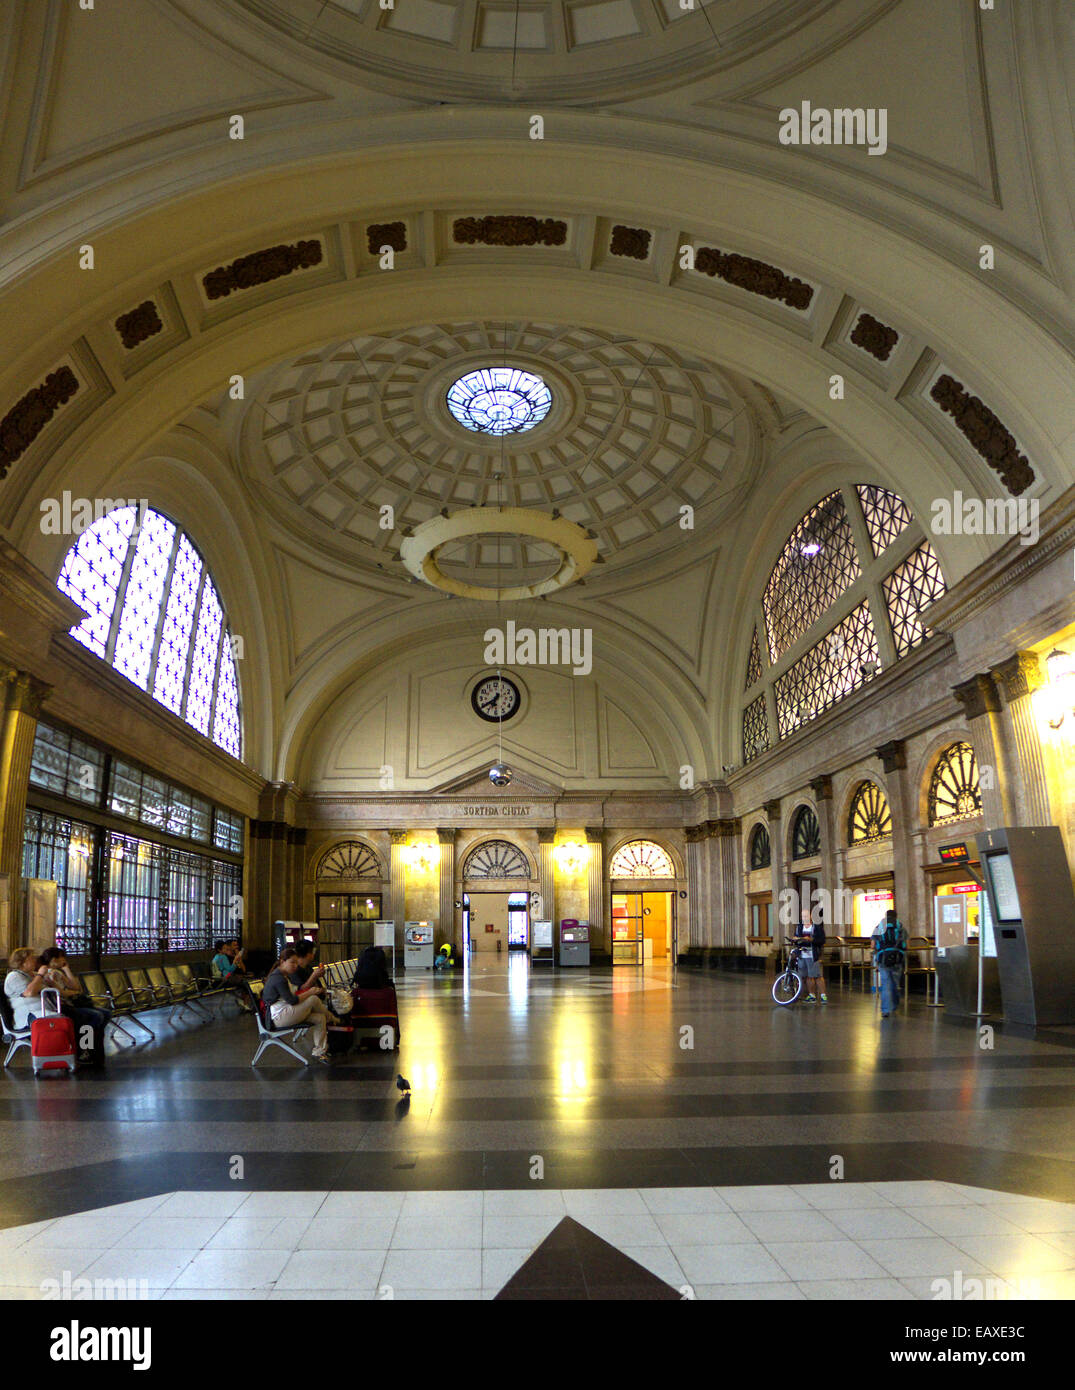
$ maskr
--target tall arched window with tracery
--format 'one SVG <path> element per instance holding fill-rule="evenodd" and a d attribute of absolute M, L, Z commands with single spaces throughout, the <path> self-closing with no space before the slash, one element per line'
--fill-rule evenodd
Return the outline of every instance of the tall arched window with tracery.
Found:
<path fill-rule="evenodd" d="M 648 840 L 633 840 L 620 847 L 611 858 L 608 877 L 615 879 L 675 878 L 675 870 L 671 857 L 660 845 Z"/>
<path fill-rule="evenodd" d="M 893 650 L 898 661 L 929 637 L 922 612 L 947 590 L 937 556 L 906 502 L 893 492 L 872 483 L 837 488 L 819 500 L 799 521 L 778 554 L 759 600 L 768 663 L 756 660 L 757 629 L 752 630 L 747 658 L 749 699 L 743 702 L 741 717 L 743 762 L 750 762 L 772 745 L 767 709 L 770 690 L 776 717 L 776 740 L 785 739 L 875 678 L 882 670 L 882 650 Z"/>
<path fill-rule="evenodd" d="M 873 781 L 867 780 L 860 784 L 852 801 L 848 817 L 848 845 L 876 843 L 892 837 L 892 817 L 887 799 L 883 791 Z"/>
<path fill-rule="evenodd" d="M 197 547 L 173 521 L 157 511 L 123 507 L 108 512 L 84 530 L 65 556 L 56 585 L 86 613 L 85 618 L 70 635 L 213 742 L 237 758 L 242 754 L 241 712 L 235 647 L 220 598 Z"/>

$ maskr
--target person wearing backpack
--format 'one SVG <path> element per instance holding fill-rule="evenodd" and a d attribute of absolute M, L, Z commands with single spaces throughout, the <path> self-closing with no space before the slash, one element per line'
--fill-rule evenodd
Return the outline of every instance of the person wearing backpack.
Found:
<path fill-rule="evenodd" d="M 889 909 L 874 931 L 872 939 L 874 944 L 874 964 L 877 969 L 880 983 L 882 1018 L 887 1018 L 899 1004 L 907 941 L 907 934 L 894 909 Z"/>

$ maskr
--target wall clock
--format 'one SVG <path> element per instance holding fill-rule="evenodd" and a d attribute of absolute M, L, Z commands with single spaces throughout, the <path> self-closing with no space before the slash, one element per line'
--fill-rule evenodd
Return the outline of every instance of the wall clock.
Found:
<path fill-rule="evenodd" d="M 481 678 L 475 685 L 471 694 L 472 707 L 479 717 L 491 722 L 502 722 L 514 716 L 520 708 L 521 700 L 519 687 L 505 676 L 491 675 Z"/>

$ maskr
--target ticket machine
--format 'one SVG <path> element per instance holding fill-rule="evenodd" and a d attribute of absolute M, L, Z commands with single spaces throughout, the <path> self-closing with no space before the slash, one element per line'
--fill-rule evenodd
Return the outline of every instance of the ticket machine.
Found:
<path fill-rule="evenodd" d="M 434 969 L 434 923 L 426 921 L 410 921 L 405 923 L 404 932 L 404 969 Z"/>
<path fill-rule="evenodd" d="M 976 838 L 990 905 L 1005 1021 L 1036 1027 L 1075 1023 L 1075 896 L 1059 827 L 1039 827 L 1005 827 L 979 833 Z"/>
<path fill-rule="evenodd" d="M 562 919 L 560 923 L 559 938 L 558 965 L 561 967 L 590 966 L 590 924 L 573 919 Z"/>

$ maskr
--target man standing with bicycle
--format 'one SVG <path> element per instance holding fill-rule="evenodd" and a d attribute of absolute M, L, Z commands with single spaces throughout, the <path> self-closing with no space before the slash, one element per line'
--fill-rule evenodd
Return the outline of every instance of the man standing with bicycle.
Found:
<path fill-rule="evenodd" d="M 799 966 L 800 972 L 804 974 L 804 984 L 806 988 L 805 1002 L 816 1002 L 817 996 L 814 991 L 818 991 L 821 1003 L 827 1004 L 822 963 L 822 957 L 826 936 L 819 909 L 817 922 L 813 922 L 810 908 L 805 906 L 801 909 L 801 919 L 796 941 L 803 945 Z"/>
<path fill-rule="evenodd" d="M 886 1018 L 899 1006 L 907 940 L 906 932 L 894 909 L 889 909 L 877 926 L 872 937 L 874 948 L 874 963 L 878 971 L 880 985 L 882 1018 Z"/>

